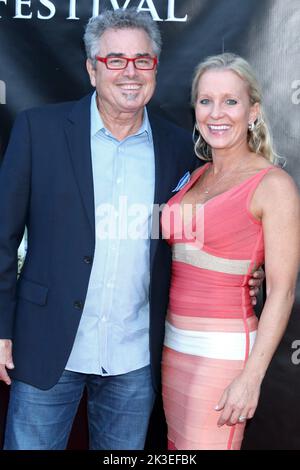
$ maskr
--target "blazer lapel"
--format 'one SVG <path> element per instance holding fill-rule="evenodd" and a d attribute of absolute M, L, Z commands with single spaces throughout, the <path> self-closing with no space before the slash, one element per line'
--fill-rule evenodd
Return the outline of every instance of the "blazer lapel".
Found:
<path fill-rule="evenodd" d="M 75 177 L 77 182 L 83 205 L 85 209 L 87 217 L 93 233 L 95 233 L 95 219 L 94 196 L 93 178 L 90 141 L 90 109 L 91 95 L 88 95 L 75 104 L 66 121 L 65 128 L 66 136 Z"/>
<path fill-rule="evenodd" d="M 172 150 L 171 149 L 172 143 L 170 142 L 168 129 L 162 125 L 160 120 L 150 116 L 150 122 L 153 136 L 155 160 L 155 180 L 154 205 L 160 205 L 166 202 L 170 195 L 170 190 L 168 181 L 172 174 L 172 169 L 170 165 L 171 160 L 168 156 Z M 150 268 L 152 273 L 153 262 L 159 239 L 155 239 L 151 238 L 150 247 Z M 154 223 L 158 224 L 156 211 L 154 209 Z M 155 226 L 154 233 L 158 232 Z"/>

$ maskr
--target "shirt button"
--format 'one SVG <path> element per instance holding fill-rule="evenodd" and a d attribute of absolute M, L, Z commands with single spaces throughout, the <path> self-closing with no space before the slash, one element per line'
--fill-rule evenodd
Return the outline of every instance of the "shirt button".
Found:
<path fill-rule="evenodd" d="M 122 179 L 121 178 L 117 178 L 116 182 L 118 183 L 116 184 L 120 184 L 122 181 Z"/>
<path fill-rule="evenodd" d="M 76 300 L 78 301 L 74 301 L 73 305 L 75 309 L 80 310 L 84 309 L 83 308 L 83 302 Z"/>
<path fill-rule="evenodd" d="M 106 288 L 112 288 L 113 287 L 113 283 L 109 282 L 108 282 L 106 286 L 108 287 Z"/>
<path fill-rule="evenodd" d="M 88 256 L 84 256 L 83 261 L 85 262 L 83 263 L 90 264 L 92 263 L 92 257 Z"/>

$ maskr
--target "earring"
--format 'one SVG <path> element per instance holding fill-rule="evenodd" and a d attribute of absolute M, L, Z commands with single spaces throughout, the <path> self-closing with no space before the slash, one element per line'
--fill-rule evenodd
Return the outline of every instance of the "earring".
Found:
<path fill-rule="evenodd" d="M 199 135 L 198 136 L 195 134 L 199 134 L 199 129 L 198 130 L 197 123 L 195 123 L 194 126 L 192 135 L 193 141 L 195 144 L 199 138 Z"/>
<path fill-rule="evenodd" d="M 248 128 L 250 132 L 253 132 L 255 128 L 255 126 L 254 122 L 252 122 L 248 124 Z"/>
<path fill-rule="evenodd" d="M 197 123 L 195 123 L 192 136 L 194 144 L 194 149 L 196 156 L 202 160 L 207 161 L 212 161 L 208 147 L 207 143 L 204 140 L 197 126 Z"/>

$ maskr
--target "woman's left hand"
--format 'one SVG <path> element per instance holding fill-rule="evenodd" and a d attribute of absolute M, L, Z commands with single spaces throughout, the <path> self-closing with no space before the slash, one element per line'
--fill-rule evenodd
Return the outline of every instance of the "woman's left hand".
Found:
<path fill-rule="evenodd" d="M 261 380 L 256 378 L 251 380 L 247 377 L 243 376 L 243 372 L 225 389 L 219 402 L 215 409 L 217 411 L 222 412 L 217 423 L 219 427 L 225 424 L 231 426 L 240 423 L 244 423 L 248 419 L 252 418 L 255 412 L 257 406 L 260 393 Z"/>

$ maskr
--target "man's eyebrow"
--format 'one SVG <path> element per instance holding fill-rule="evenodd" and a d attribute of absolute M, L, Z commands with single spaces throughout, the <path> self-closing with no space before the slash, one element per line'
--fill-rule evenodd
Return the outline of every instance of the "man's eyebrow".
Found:
<path fill-rule="evenodd" d="M 108 57 L 112 57 L 110 56 L 117 57 L 121 57 L 125 55 L 124 53 L 110 52 L 110 53 L 105 56 Z"/>
<path fill-rule="evenodd" d="M 116 52 L 111 52 L 107 54 L 106 57 L 127 57 L 124 53 Z M 151 57 L 151 54 L 148 52 L 144 52 L 146 53 L 138 53 L 134 56 L 137 57 Z"/>

